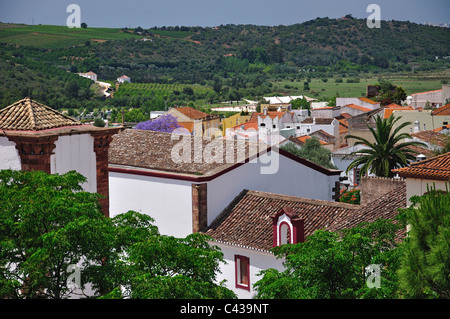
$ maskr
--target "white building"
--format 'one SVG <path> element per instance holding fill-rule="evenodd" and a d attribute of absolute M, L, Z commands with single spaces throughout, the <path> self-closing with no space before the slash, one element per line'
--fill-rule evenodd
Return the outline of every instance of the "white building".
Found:
<path fill-rule="evenodd" d="M 77 74 L 83 77 L 91 79 L 93 81 L 97 81 L 97 74 L 91 71 L 84 73 L 79 73 Z"/>
<path fill-rule="evenodd" d="M 340 171 L 326 169 L 309 161 L 296 157 L 289 153 L 277 148 L 266 149 L 264 145 L 258 150 L 248 143 L 240 145 L 238 140 L 228 145 L 226 139 L 215 139 L 214 143 L 187 135 L 182 137 L 164 133 L 129 129 L 115 135 L 111 146 L 109 160 L 110 211 L 112 216 L 132 210 L 148 214 L 154 218 L 155 222 L 162 234 L 184 237 L 207 227 L 230 202 L 244 189 L 251 189 L 259 191 L 279 193 L 292 196 L 300 196 L 324 200 L 331 200 L 334 194 L 332 190 L 340 175 Z M 207 155 L 214 154 L 213 148 L 219 151 L 217 157 Z"/>
<path fill-rule="evenodd" d="M 296 136 L 310 135 L 312 133 L 316 131 L 322 130 L 331 135 L 335 137 L 339 137 L 339 121 L 334 118 L 317 118 L 309 117 L 299 124 L 296 125 Z"/>
<path fill-rule="evenodd" d="M 365 108 L 372 110 L 377 109 L 381 107 L 380 102 L 376 102 L 364 97 L 357 98 L 353 97 L 337 97 L 336 100 L 336 106 L 345 106 L 349 104 L 352 104 L 364 107 Z"/>
<path fill-rule="evenodd" d="M 408 202 L 408 207 L 411 203 L 409 199 L 413 196 L 420 196 L 428 192 L 428 187 L 435 187 L 440 190 L 447 191 L 450 186 L 448 182 L 450 179 L 450 152 L 430 158 L 425 160 L 412 163 L 407 167 L 393 170 L 396 173 L 401 177 L 405 178 L 406 184 L 406 190 Z"/>
<path fill-rule="evenodd" d="M 63 174 L 74 169 L 87 178 L 87 182 L 83 185 L 84 191 L 100 193 L 106 197 L 100 200 L 104 214 L 108 216 L 108 184 L 107 163 L 109 143 L 112 135 L 118 132 L 119 128 L 100 128 L 90 125 L 86 125 L 33 100 L 26 98 L 0 110 L 0 169 L 7 169 L 31 171 L 40 170 L 52 174 L 58 173 Z"/>
<path fill-rule="evenodd" d="M 131 83 L 131 78 L 125 75 L 123 75 L 117 78 L 117 80 L 118 83 L 124 83 L 126 82 Z"/>

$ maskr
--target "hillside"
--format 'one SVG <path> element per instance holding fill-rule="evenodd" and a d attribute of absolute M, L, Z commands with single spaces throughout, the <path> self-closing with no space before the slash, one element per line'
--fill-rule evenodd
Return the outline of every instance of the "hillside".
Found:
<path fill-rule="evenodd" d="M 281 92 L 278 83 L 284 83 L 283 87 L 289 94 L 290 88 L 303 89 L 303 80 L 312 79 L 344 78 L 373 78 L 395 74 L 413 74 L 433 70 L 441 72 L 450 68 L 450 59 L 444 59 L 450 52 L 450 29 L 397 21 L 382 21 L 381 29 L 368 29 L 366 21 L 349 16 L 344 19 L 319 18 L 299 24 L 286 26 L 222 25 L 215 27 L 171 27 L 123 29 L 96 28 L 72 29 L 61 26 L 33 26 L 0 24 L 0 71 L 9 78 L 0 89 L 0 101 L 2 107 L 26 94 L 33 94 L 52 107 L 77 108 L 88 105 L 143 106 L 161 108 L 164 102 L 144 95 L 130 96 L 125 94 L 110 102 L 98 100 L 89 82 L 79 79 L 75 72 L 95 71 L 101 80 L 114 81 L 119 76 L 125 74 L 131 77 L 132 81 L 141 83 L 194 84 L 206 87 L 205 93 L 198 96 L 180 93 L 176 96 L 169 92 L 168 101 L 170 105 L 195 101 L 212 103 L 228 99 L 235 100 L 244 97 L 255 99 L 272 92 Z M 71 91 L 68 82 L 77 82 L 78 90 L 67 99 L 66 94 Z"/>

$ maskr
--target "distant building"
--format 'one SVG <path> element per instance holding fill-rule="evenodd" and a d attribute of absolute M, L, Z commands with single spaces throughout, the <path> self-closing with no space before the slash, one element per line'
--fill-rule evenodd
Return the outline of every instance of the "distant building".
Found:
<path fill-rule="evenodd" d="M 442 106 L 443 103 L 442 98 L 442 89 L 438 90 L 435 90 L 411 94 L 411 106 L 416 109 L 418 108 L 422 108 L 429 107 L 433 108 Z"/>
<path fill-rule="evenodd" d="M 166 112 L 177 118 L 178 123 L 189 131 L 192 135 L 199 136 L 210 136 L 210 134 L 220 130 L 220 116 L 217 114 L 208 114 L 195 109 L 191 107 L 181 107 L 177 108 L 171 108 Z"/>
<path fill-rule="evenodd" d="M 90 71 L 86 73 L 78 73 L 78 75 L 83 77 L 88 78 L 94 81 L 97 81 L 97 74 L 91 71 Z"/>
<path fill-rule="evenodd" d="M 381 107 L 380 102 L 376 102 L 364 97 L 358 97 L 360 98 L 352 97 L 337 97 L 336 100 L 336 106 L 345 106 L 351 104 L 357 105 L 371 110 L 377 109 Z"/>
<path fill-rule="evenodd" d="M 117 80 L 118 83 L 124 83 L 126 82 L 131 83 L 131 81 L 130 77 L 126 76 L 127 75 L 123 75 L 117 78 Z"/>

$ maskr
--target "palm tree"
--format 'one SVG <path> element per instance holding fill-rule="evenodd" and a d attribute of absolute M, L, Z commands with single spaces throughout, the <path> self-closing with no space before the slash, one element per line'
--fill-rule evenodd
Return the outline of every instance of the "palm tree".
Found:
<path fill-rule="evenodd" d="M 392 115 L 387 119 L 380 117 L 376 117 L 376 129 L 372 128 L 368 123 L 367 125 L 375 140 L 374 144 L 361 137 L 347 134 L 346 138 L 353 138 L 357 140 L 354 145 L 364 145 L 369 148 L 355 151 L 346 156 L 361 155 L 350 164 L 347 169 L 347 173 L 352 169 L 361 165 L 360 172 L 360 176 L 371 172 L 377 176 L 384 177 L 394 177 L 393 169 L 404 167 L 409 164 L 409 161 L 414 161 L 417 153 L 409 147 L 414 146 L 420 146 L 427 147 L 424 143 L 415 141 L 401 142 L 403 139 L 412 138 L 408 133 L 399 133 L 403 128 L 411 124 L 411 122 L 404 122 L 399 125 L 393 130 L 394 124 L 399 121 L 402 117 L 395 117 Z"/>

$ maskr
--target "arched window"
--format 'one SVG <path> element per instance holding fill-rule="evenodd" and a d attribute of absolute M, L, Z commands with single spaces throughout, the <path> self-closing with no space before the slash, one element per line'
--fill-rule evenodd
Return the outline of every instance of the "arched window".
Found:
<path fill-rule="evenodd" d="M 279 237 L 279 241 L 280 245 L 291 243 L 290 237 L 291 229 L 290 225 L 286 222 L 282 222 L 279 227 L 279 232 L 278 230 Z"/>

